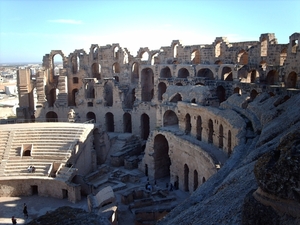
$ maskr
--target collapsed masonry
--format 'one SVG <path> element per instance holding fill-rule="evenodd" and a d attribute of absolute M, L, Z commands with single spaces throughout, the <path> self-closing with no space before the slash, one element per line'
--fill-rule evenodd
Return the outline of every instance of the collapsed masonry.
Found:
<path fill-rule="evenodd" d="M 168 178 L 170 183 L 179 189 L 191 193 L 220 169 L 233 152 L 236 147 L 252 139 L 262 131 L 253 115 L 245 115 L 244 111 L 261 93 L 267 93 L 271 96 L 280 95 L 285 96 L 279 104 L 299 93 L 300 57 L 299 43 L 300 33 L 293 33 L 288 44 L 278 44 L 274 34 L 262 34 L 258 41 L 230 43 L 226 38 L 218 37 L 212 44 L 184 46 L 178 41 L 172 41 L 171 45 L 154 51 L 141 47 L 135 58 L 128 50 L 116 44 L 101 46 L 92 44 L 88 53 L 83 50 L 76 50 L 67 57 L 61 50 L 54 50 L 43 57 L 43 69 L 32 76 L 27 69 L 18 71 L 19 105 L 17 115 L 19 122 L 68 122 L 81 123 L 89 121 L 97 127 L 93 132 L 93 149 L 95 154 L 88 172 L 87 169 L 78 169 L 78 175 L 84 176 L 91 172 L 97 171 L 108 160 L 104 156 L 109 152 L 112 166 L 126 166 L 130 168 L 137 168 L 152 179 Z M 113 133 L 129 134 L 141 141 L 131 149 L 119 148 Z M 109 145 L 102 144 L 108 139 Z M 237 99 L 233 96 L 243 96 Z M 230 105 L 231 101 L 238 101 Z M 102 132 L 109 134 L 106 137 Z"/>

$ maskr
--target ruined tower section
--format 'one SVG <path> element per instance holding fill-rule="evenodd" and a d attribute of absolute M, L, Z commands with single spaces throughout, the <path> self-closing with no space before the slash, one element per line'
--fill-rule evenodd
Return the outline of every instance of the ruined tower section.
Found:
<path fill-rule="evenodd" d="M 17 118 L 23 122 L 27 122 L 32 121 L 30 120 L 34 118 L 34 84 L 31 78 L 30 70 L 28 69 L 19 69 L 17 73 L 17 81 L 19 102 L 19 106 L 17 109 Z"/>

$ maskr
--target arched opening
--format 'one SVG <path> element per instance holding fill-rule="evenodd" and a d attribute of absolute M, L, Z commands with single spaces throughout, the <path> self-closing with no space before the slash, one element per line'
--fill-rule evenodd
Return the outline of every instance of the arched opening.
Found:
<path fill-rule="evenodd" d="M 267 44 L 268 46 L 267 39 L 265 38 L 263 38 L 261 42 L 261 55 L 262 57 L 267 56 Z"/>
<path fill-rule="evenodd" d="M 112 83 L 108 82 L 104 85 L 104 101 L 105 101 L 104 105 L 109 107 L 113 106 L 113 90 Z"/>
<path fill-rule="evenodd" d="M 169 177 L 170 175 L 170 169 L 171 161 L 169 155 L 169 147 L 168 142 L 164 135 L 159 134 L 155 136 L 154 141 L 154 160 L 155 176 L 154 174 L 155 179 L 163 178 L 165 177 Z"/>
<path fill-rule="evenodd" d="M 214 75 L 213 73 L 210 69 L 206 68 L 202 68 L 204 69 L 200 69 L 197 73 L 197 77 L 202 77 L 206 79 L 207 80 L 214 80 Z"/>
<path fill-rule="evenodd" d="M 172 97 L 170 101 L 170 102 L 177 103 L 178 101 L 182 101 L 182 96 L 178 93 L 176 93 L 175 96 Z"/>
<path fill-rule="evenodd" d="M 141 115 L 141 137 L 143 140 L 147 140 L 150 132 L 150 119 L 148 115 L 144 113 L 144 114 Z"/>
<path fill-rule="evenodd" d="M 171 110 L 167 110 L 164 114 L 163 119 L 163 125 L 164 127 L 169 126 L 177 125 L 178 127 L 178 118 L 175 112 Z"/>
<path fill-rule="evenodd" d="M 266 79 L 266 84 L 268 85 L 272 85 L 276 84 L 279 80 L 278 73 L 276 70 L 272 70 L 268 72 Z"/>
<path fill-rule="evenodd" d="M 185 164 L 184 167 L 184 191 L 189 191 L 189 168 L 187 164 Z"/>
<path fill-rule="evenodd" d="M 139 79 L 139 68 L 138 63 L 133 63 L 131 73 L 131 82 L 134 84 L 138 83 Z"/>
<path fill-rule="evenodd" d="M 149 53 L 147 52 L 143 52 L 141 56 L 141 61 L 148 61 L 149 59 Z"/>
<path fill-rule="evenodd" d="M 246 83 L 250 83 L 250 77 L 246 66 L 244 66 L 238 70 L 238 78 L 240 82 Z"/>
<path fill-rule="evenodd" d="M 141 75 L 141 81 L 142 95 L 141 97 L 142 101 L 151 101 L 153 97 L 154 81 L 154 74 L 151 68 L 146 68 L 142 70 Z"/>
<path fill-rule="evenodd" d="M 115 60 L 118 60 L 119 58 L 119 48 L 117 45 L 114 49 L 113 55 Z"/>
<path fill-rule="evenodd" d="M 46 121 L 49 122 L 58 122 L 58 117 L 56 113 L 52 111 L 49 111 L 46 115 Z"/>
<path fill-rule="evenodd" d="M 282 50 L 280 54 L 280 62 L 279 63 L 281 67 L 284 63 L 287 57 L 287 48 L 286 48 L 282 49 Z"/>
<path fill-rule="evenodd" d="M 178 51 L 177 47 L 178 49 L 178 44 L 175 44 L 173 47 L 173 57 L 176 58 L 178 57 Z"/>
<path fill-rule="evenodd" d="M 163 67 L 165 68 L 161 69 L 160 74 L 160 78 L 172 78 L 172 76 L 171 71 L 169 67 Z"/>
<path fill-rule="evenodd" d="M 135 89 L 134 88 L 130 90 L 129 90 L 125 96 L 124 101 L 124 105 L 126 109 L 132 109 L 136 98 L 135 95 Z"/>
<path fill-rule="evenodd" d="M 240 95 L 242 94 L 242 92 L 240 88 L 239 87 L 235 87 L 237 88 L 234 88 L 234 93 L 236 93 Z"/>
<path fill-rule="evenodd" d="M 152 54 L 151 61 L 151 65 L 154 65 L 159 63 L 157 56 L 158 56 L 158 53 L 157 53 L 153 55 Z"/>
<path fill-rule="evenodd" d="M 189 75 L 189 71 L 185 68 L 181 68 L 178 72 L 178 78 L 187 78 Z"/>
<path fill-rule="evenodd" d="M 253 69 L 250 73 L 250 83 L 255 83 L 257 78 L 259 78 L 259 74 L 258 71 L 254 70 Z"/>
<path fill-rule="evenodd" d="M 76 94 L 78 93 L 78 89 L 73 89 L 71 95 L 71 99 L 69 103 L 69 106 L 76 106 Z"/>
<path fill-rule="evenodd" d="M 106 113 L 105 115 L 106 131 L 109 132 L 114 132 L 114 116 L 113 114 L 109 112 L 110 113 Z"/>
<path fill-rule="evenodd" d="M 255 99 L 258 94 L 258 93 L 254 88 L 250 93 L 250 97 L 253 101 Z"/>
<path fill-rule="evenodd" d="M 95 98 L 95 93 L 94 88 L 92 84 L 93 83 L 86 83 L 85 89 L 86 93 L 86 98 L 90 98 L 93 99 Z"/>
<path fill-rule="evenodd" d="M 248 63 L 248 54 L 245 50 L 241 50 L 238 55 L 238 63 L 242 65 L 247 65 Z"/>
<path fill-rule="evenodd" d="M 292 47 L 291 52 L 293 53 L 297 53 L 298 44 L 298 40 L 292 40 L 291 43 L 292 43 Z"/>
<path fill-rule="evenodd" d="M 222 80 L 229 81 L 233 81 L 232 69 L 229 67 L 225 67 L 227 66 L 223 67 L 221 77 Z"/>
<path fill-rule="evenodd" d="M 56 90 L 56 88 L 52 88 L 49 93 L 47 97 L 48 107 L 53 107 L 56 100 L 57 95 Z"/>
<path fill-rule="evenodd" d="M 124 113 L 123 116 L 123 132 L 126 133 L 131 133 L 132 131 L 132 127 L 131 114 L 127 113 Z"/>
<path fill-rule="evenodd" d="M 60 74 L 60 69 L 63 69 L 63 57 L 59 54 L 57 54 L 53 56 L 52 61 L 52 71 L 53 77 L 55 76 L 59 76 Z"/>
<path fill-rule="evenodd" d="M 96 117 L 95 113 L 91 112 L 88 112 L 86 115 L 86 120 L 92 123 L 96 123 Z"/>
<path fill-rule="evenodd" d="M 231 132 L 229 129 L 228 131 L 228 141 L 227 145 L 228 151 L 228 156 L 230 156 L 232 152 L 231 136 Z"/>
<path fill-rule="evenodd" d="M 214 134 L 213 125 L 213 121 L 210 119 L 209 118 L 208 125 L 208 143 L 212 143 L 213 145 L 213 132 Z"/>
<path fill-rule="evenodd" d="M 196 136 L 197 140 L 201 141 L 202 139 L 202 121 L 201 116 L 197 116 L 196 125 Z"/>
<path fill-rule="evenodd" d="M 295 88 L 297 83 L 297 76 L 296 72 L 293 71 L 290 73 L 289 74 L 286 81 L 286 87 L 289 88 Z"/>
<path fill-rule="evenodd" d="M 219 100 L 219 103 L 223 102 L 223 100 L 224 102 L 226 98 L 225 89 L 224 87 L 220 85 L 219 87 L 218 85 L 216 92 L 217 92 L 216 94 Z"/>
<path fill-rule="evenodd" d="M 71 59 L 72 68 L 71 69 L 74 75 L 75 74 L 77 73 L 79 69 L 78 66 L 78 62 L 77 58 L 79 58 L 75 55 L 73 55 Z"/>
<path fill-rule="evenodd" d="M 113 71 L 113 73 L 120 73 L 120 66 L 118 62 L 114 63 L 112 67 Z"/>
<path fill-rule="evenodd" d="M 222 124 L 220 124 L 219 129 L 219 148 L 221 148 L 222 150 L 223 146 L 223 139 L 224 137 L 223 132 L 223 128 Z"/>
<path fill-rule="evenodd" d="M 96 80 L 100 80 L 101 78 L 100 72 L 101 65 L 97 63 L 93 63 L 92 66 L 92 77 L 98 79 Z"/>
<path fill-rule="evenodd" d="M 191 123 L 191 118 L 189 114 L 186 114 L 185 119 L 185 132 L 186 134 L 190 134 L 191 130 L 191 126 L 192 128 Z"/>
<path fill-rule="evenodd" d="M 198 174 L 197 170 L 194 170 L 194 186 L 193 190 L 195 191 L 198 187 L 199 183 L 198 185 Z"/>
<path fill-rule="evenodd" d="M 98 49 L 99 48 L 95 47 L 92 49 L 93 55 L 93 60 L 97 60 L 98 58 Z"/>
<path fill-rule="evenodd" d="M 221 42 L 220 41 L 216 43 L 215 48 L 215 57 L 220 57 L 221 55 Z"/>
<path fill-rule="evenodd" d="M 166 91 L 167 87 L 165 83 L 164 82 L 160 82 L 158 85 L 158 100 L 161 101 L 162 101 L 162 96 Z"/>
<path fill-rule="evenodd" d="M 197 49 L 193 51 L 191 55 L 191 60 L 192 64 L 200 64 L 200 51 Z"/>

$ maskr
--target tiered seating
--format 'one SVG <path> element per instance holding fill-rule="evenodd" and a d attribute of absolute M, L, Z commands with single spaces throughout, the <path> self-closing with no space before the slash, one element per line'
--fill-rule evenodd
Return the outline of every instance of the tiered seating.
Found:
<path fill-rule="evenodd" d="M 0 131 L 0 160 L 2 160 L 4 157 L 4 155 L 7 144 L 9 137 L 10 132 L 8 131 Z M 1 161 L 0 162 L 1 165 Z"/>
<path fill-rule="evenodd" d="M 1 125 L 0 140 L 0 161 L 1 161 L 0 168 L 0 177 L 23 176 L 48 176 L 50 171 L 51 165 L 54 163 L 60 163 L 65 164 L 71 155 L 75 145 L 80 141 L 84 141 L 86 137 L 85 137 L 91 130 L 93 126 L 80 124 L 60 123 L 33 123 L 31 124 L 13 124 L 9 126 L 5 125 Z M 35 173 L 28 173 L 27 167 L 31 165 L 35 167 Z M 25 153 L 26 149 L 28 152 Z"/>

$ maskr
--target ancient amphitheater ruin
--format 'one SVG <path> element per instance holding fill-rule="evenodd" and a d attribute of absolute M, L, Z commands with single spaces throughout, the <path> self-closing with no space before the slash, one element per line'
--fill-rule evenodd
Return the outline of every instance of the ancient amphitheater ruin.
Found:
<path fill-rule="evenodd" d="M 261 34 L 258 41 L 237 42 L 232 43 L 224 37 L 218 37 L 210 44 L 184 46 L 176 39 L 169 45 L 156 50 L 141 47 L 135 56 L 117 44 L 102 46 L 92 44 L 89 51 L 76 50 L 67 56 L 60 50 L 54 50 L 43 57 L 43 69 L 32 76 L 29 69 L 19 69 L 18 77 L 19 105 L 16 124 L 1 125 L 0 163 L 0 196 L 36 195 L 64 198 L 76 203 L 84 196 L 88 196 L 90 210 L 102 213 L 114 224 L 122 224 L 122 217 L 129 216 L 133 224 L 153 224 L 160 219 L 159 224 L 239 224 L 243 217 L 243 200 L 248 193 L 259 188 L 253 173 L 254 164 L 263 153 L 273 150 L 284 136 L 299 128 L 300 90 L 300 33 L 292 33 L 287 44 L 278 44 L 274 33 Z M 190 196 L 179 207 L 172 189 L 180 191 Z M 56 56 L 63 62 L 60 68 L 55 61 Z M 36 167 L 32 174 L 27 169 L 31 164 Z M 148 181 L 151 188 L 145 187 Z M 133 214 L 128 216 L 126 210 Z"/>

